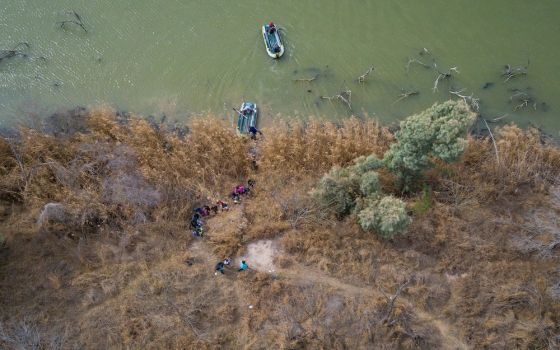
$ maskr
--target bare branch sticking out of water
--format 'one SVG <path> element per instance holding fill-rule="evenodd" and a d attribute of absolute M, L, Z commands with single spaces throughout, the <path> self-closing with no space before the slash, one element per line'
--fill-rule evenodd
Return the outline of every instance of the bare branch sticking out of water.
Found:
<path fill-rule="evenodd" d="M 409 97 L 414 96 L 419 94 L 419 91 L 415 90 L 409 90 L 401 89 L 402 92 L 399 96 L 398 94 L 398 99 L 393 102 L 393 104 L 395 104 Z"/>
<path fill-rule="evenodd" d="M 505 118 L 509 116 L 509 114 L 504 114 L 500 116 L 492 119 L 491 122 L 495 122 L 494 123 L 499 121 L 500 120 Z"/>
<path fill-rule="evenodd" d="M 472 95 L 464 95 L 463 93 L 466 89 L 462 89 L 457 91 L 450 90 L 449 93 L 456 96 L 460 98 L 466 103 L 474 110 L 472 111 L 478 112 L 480 107 L 479 103 L 481 99 L 474 97 L 473 93 L 470 94 Z"/>
<path fill-rule="evenodd" d="M 529 107 L 529 105 L 531 105 L 535 111 L 537 107 L 536 99 L 527 92 L 522 90 L 517 89 L 513 89 L 513 94 L 509 97 L 510 103 L 518 103 L 518 104 L 514 106 L 513 110 L 515 111 Z"/>
<path fill-rule="evenodd" d="M 460 73 L 457 67 L 454 67 L 450 68 L 448 72 L 442 72 L 438 70 L 437 69 L 437 65 L 434 60 L 434 69 L 436 69 L 438 73 L 438 74 L 435 81 L 434 80 L 434 85 L 432 89 L 434 93 L 439 90 L 438 89 L 438 85 L 441 79 L 446 80 L 447 80 L 453 77 L 452 73 L 456 73 L 458 74 Z"/>
<path fill-rule="evenodd" d="M 530 62 L 528 60 L 527 66 L 521 66 L 513 67 L 508 64 L 504 66 L 504 69 L 501 76 L 505 77 L 504 83 L 507 82 L 512 79 L 517 77 L 527 75 L 528 71 L 529 64 Z"/>
<path fill-rule="evenodd" d="M 67 11 L 66 14 L 68 14 L 72 15 L 75 19 L 76 20 L 68 20 L 57 22 L 60 26 L 60 28 L 65 29 L 67 24 L 73 24 L 78 26 L 82 28 L 86 34 L 88 32 L 83 23 L 83 21 L 81 17 L 78 13 L 73 10 L 71 11 Z"/>
<path fill-rule="evenodd" d="M 310 78 L 302 78 L 294 79 L 294 82 L 304 82 L 308 83 L 313 81 L 317 79 L 319 75 L 320 74 L 317 74 Z"/>
<path fill-rule="evenodd" d="M 432 66 L 428 64 L 427 64 L 422 61 L 418 59 L 413 57 L 409 57 L 408 60 L 407 64 L 405 66 L 405 70 L 407 74 L 409 70 L 412 63 L 413 64 L 417 64 L 427 69 L 433 68 L 432 67 Z"/>
<path fill-rule="evenodd" d="M 321 96 L 322 99 L 326 99 L 330 101 L 334 100 L 332 99 L 339 100 L 348 106 L 348 107 L 352 112 L 351 101 L 351 90 L 347 89 L 348 90 L 343 91 L 338 94 L 331 96 Z"/>
<path fill-rule="evenodd" d="M 358 83 L 364 83 L 366 79 L 374 70 L 375 69 L 373 65 L 371 66 L 370 66 L 366 72 L 358 77 L 357 79 Z"/>

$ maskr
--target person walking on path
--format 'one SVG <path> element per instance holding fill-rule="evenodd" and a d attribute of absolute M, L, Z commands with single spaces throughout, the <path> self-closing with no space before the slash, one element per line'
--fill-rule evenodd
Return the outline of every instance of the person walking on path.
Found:
<path fill-rule="evenodd" d="M 239 272 L 243 271 L 248 269 L 248 266 L 246 262 L 244 261 L 246 260 L 242 260 L 240 263 L 240 267 L 238 271 Z"/>
<path fill-rule="evenodd" d="M 215 275 L 218 275 L 218 271 L 219 272 L 222 274 L 224 274 L 224 263 L 221 261 L 217 263 L 215 269 L 216 270 Z"/>

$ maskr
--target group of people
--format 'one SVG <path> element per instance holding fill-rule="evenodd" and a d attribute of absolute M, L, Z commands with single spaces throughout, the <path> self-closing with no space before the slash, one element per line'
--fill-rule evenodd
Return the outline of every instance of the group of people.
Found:
<path fill-rule="evenodd" d="M 248 194 L 255 184 L 255 180 L 249 179 L 246 187 L 244 184 L 237 185 L 231 193 L 230 196 L 235 204 L 241 203 L 240 202 L 241 195 L 245 195 Z"/>
<path fill-rule="evenodd" d="M 216 215 L 220 210 L 225 211 L 229 210 L 228 204 L 222 200 L 218 200 L 215 205 L 211 207 L 207 205 L 202 207 L 198 207 L 193 210 L 194 212 L 190 224 L 192 231 L 193 236 L 200 237 L 204 236 L 204 231 L 203 227 L 204 223 L 202 218 L 211 215 L 211 214 Z"/>
<path fill-rule="evenodd" d="M 218 275 L 218 272 L 222 273 L 220 274 L 225 274 L 224 269 L 225 271 L 225 267 L 231 267 L 232 261 L 231 259 L 227 258 L 224 259 L 224 260 L 217 263 L 215 269 L 215 275 Z M 248 265 L 245 260 L 241 260 L 240 263 L 240 267 L 238 270 L 238 272 L 244 271 L 248 269 Z"/>
<path fill-rule="evenodd" d="M 220 211 L 228 211 L 229 207 L 227 203 L 222 200 L 218 200 L 213 206 L 205 205 L 204 206 L 195 208 L 193 211 L 194 212 L 190 222 L 190 227 L 191 227 L 193 236 L 198 237 L 204 237 L 204 224 L 203 217 L 206 217 L 210 215 L 216 215 Z M 234 203 L 236 204 L 240 203 L 241 195 L 245 195 L 248 194 L 255 184 L 255 180 L 249 179 L 247 185 L 240 184 L 235 187 L 230 195 Z"/>
<path fill-rule="evenodd" d="M 202 218 L 211 215 L 216 215 L 220 211 L 228 211 L 229 207 L 227 203 L 222 200 L 218 200 L 213 206 L 206 205 L 195 208 L 190 224 L 191 228 L 193 229 L 192 234 L 196 237 L 204 237 L 204 222 Z M 247 185 L 243 184 L 236 185 L 231 194 L 231 197 L 237 205 L 240 201 L 240 196 L 248 194 L 255 185 L 255 181 L 253 179 L 249 179 Z M 232 260 L 226 257 L 224 260 L 217 263 L 215 269 L 215 275 L 219 273 L 224 274 L 225 267 L 230 267 L 232 264 Z M 238 271 L 240 272 L 248 269 L 248 265 L 245 260 L 241 260 Z M 190 266 L 193 262 L 187 261 Z"/>

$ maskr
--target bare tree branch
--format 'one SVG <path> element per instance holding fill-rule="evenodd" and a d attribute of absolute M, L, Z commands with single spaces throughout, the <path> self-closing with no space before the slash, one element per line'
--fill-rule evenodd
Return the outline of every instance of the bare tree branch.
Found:
<path fill-rule="evenodd" d="M 371 66 L 370 66 L 366 72 L 358 77 L 357 79 L 358 83 L 364 83 L 366 79 L 373 71 L 375 69 L 373 65 Z"/>
<path fill-rule="evenodd" d="M 399 98 L 392 103 L 395 104 L 409 97 L 414 96 L 419 94 L 419 91 L 415 90 L 411 90 L 401 89 L 402 93 L 396 97 L 398 97 Z"/>
<path fill-rule="evenodd" d="M 405 288 L 413 281 L 414 277 L 411 277 L 408 279 L 402 284 L 398 287 L 395 293 L 392 297 L 388 298 L 388 303 L 386 309 L 385 315 L 384 316 L 379 323 L 384 324 L 388 322 L 393 311 L 395 302 L 396 300 L 400 295 L 404 289 Z"/>
<path fill-rule="evenodd" d="M 449 93 L 458 97 L 459 97 L 466 103 L 476 112 L 478 112 L 480 107 L 479 103 L 481 99 L 474 97 L 473 93 L 470 94 L 472 95 L 464 95 L 463 93 L 465 89 L 463 89 L 456 91 L 450 90 Z"/>
<path fill-rule="evenodd" d="M 322 99 L 326 99 L 330 101 L 334 99 L 340 100 L 341 101 L 346 104 L 351 111 L 352 111 L 351 102 L 351 90 L 348 89 L 343 91 L 338 94 L 331 96 L 321 96 Z"/>

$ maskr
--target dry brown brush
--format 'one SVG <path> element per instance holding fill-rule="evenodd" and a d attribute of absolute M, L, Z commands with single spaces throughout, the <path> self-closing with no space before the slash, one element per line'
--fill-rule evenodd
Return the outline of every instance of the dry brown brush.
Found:
<path fill-rule="evenodd" d="M 469 348 L 553 349 L 559 346 L 560 320 L 558 236 L 560 151 L 552 145 L 541 142 L 538 132 L 509 126 L 495 133 L 499 160 L 490 140 L 473 140 L 459 163 L 438 166 L 426 175 L 430 195 L 414 218 L 407 235 L 384 241 L 361 229 L 352 215 L 339 221 L 314 202 L 309 191 L 332 165 L 347 166 L 358 156 L 383 155 L 394 136 L 374 122 L 351 119 L 338 125 L 329 122 L 285 123 L 263 130 L 265 136 L 257 142 L 238 137 L 225 123 L 212 117 L 191 120 L 187 134 L 172 127 L 100 108 L 79 119 L 88 126 L 45 130 L 22 128 L 17 136 L 0 139 L 0 232 L 7 240 L 0 252 L 0 348 L 186 348 L 207 349 L 404 348 L 408 349 Z M 256 179 L 256 186 L 237 207 L 206 220 L 207 237 L 194 240 L 186 226 L 193 207 L 224 197 L 234 185 L 249 178 Z M 267 238 L 277 242 L 276 273 L 227 269 L 225 275 L 214 276 L 214 266 L 219 259 L 242 256 L 250 242 Z M 392 175 L 382 171 L 382 186 L 391 189 Z M 412 194 L 407 200 L 411 211 L 420 194 Z M 258 170 L 252 170 L 252 154 L 256 155 Z"/>

